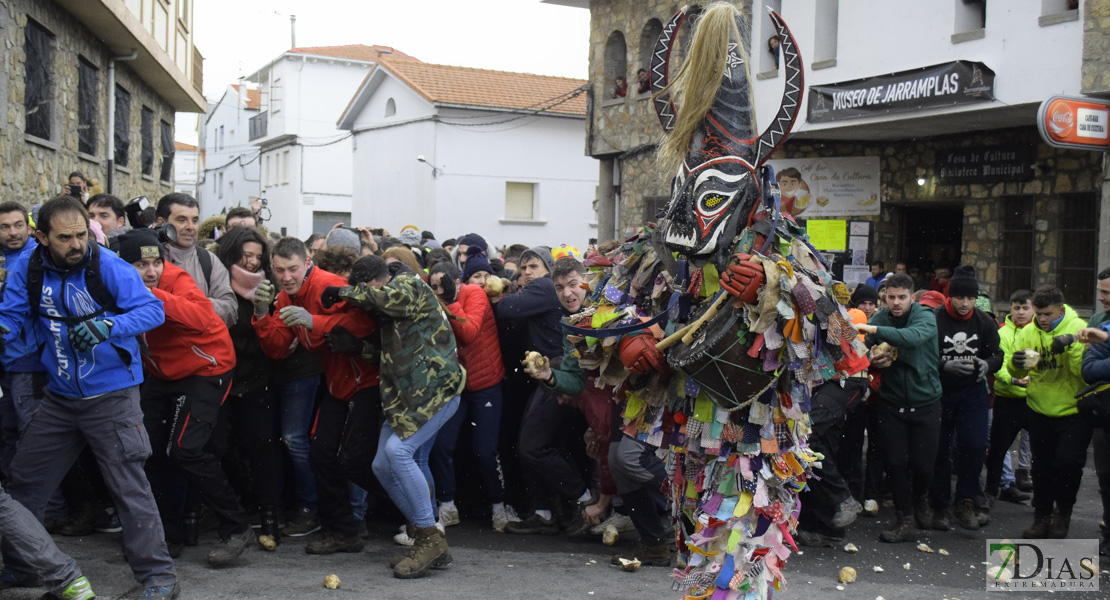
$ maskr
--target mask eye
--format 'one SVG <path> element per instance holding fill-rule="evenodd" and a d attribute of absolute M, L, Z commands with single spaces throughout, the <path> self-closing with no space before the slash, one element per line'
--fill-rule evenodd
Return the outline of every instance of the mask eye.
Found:
<path fill-rule="evenodd" d="M 708 209 L 712 210 L 727 199 L 724 195 L 714 194 L 708 196 L 703 199 L 704 206 Z"/>

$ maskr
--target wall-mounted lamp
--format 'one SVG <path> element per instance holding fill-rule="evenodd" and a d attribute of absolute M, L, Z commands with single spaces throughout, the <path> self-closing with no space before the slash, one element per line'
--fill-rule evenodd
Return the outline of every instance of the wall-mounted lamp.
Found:
<path fill-rule="evenodd" d="M 920 186 L 924 186 L 925 185 L 927 181 L 925 177 L 919 177 L 917 180 L 917 184 Z"/>
<path fill-rule="evenodd" d="M 425 164 L 432 168 L 432 173 L 434 178 L 438 176 L 438 173 L 441 169 L 435 165 L 427 160 L 423 155 L 418 155 L 416 158 L 417 161 Z"/>

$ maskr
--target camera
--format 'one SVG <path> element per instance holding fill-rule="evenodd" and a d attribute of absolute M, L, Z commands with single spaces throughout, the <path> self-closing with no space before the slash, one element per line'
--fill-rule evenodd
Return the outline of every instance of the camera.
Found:
<path fill-rule="evenodd" d="M 156 217 L 156 210 L 147 197 L 143 196 L 139 196 L 130 200 L 124 207 L 125 213 L 131 226 L 136 229 L 146 228 L 150 227 L 155 223 Z"/>
<path fill-rule="evenodd" d="M 178 234 L 176 228 L 167 222 L 152 228 L 157 233 L 160 244 L 168 244 L 176 241 Z"/>
<path fill-rule="evenodd" d="M 77 184 L 68 184 L 68 191 L 70 196 L 79 200 L 81 199 L 82 195 L 81 185 Z"/>

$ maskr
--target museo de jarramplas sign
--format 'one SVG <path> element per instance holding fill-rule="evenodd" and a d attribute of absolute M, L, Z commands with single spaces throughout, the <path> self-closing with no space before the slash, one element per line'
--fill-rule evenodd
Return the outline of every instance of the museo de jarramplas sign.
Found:
<path fill-rule="evenodd" d="M 810 86 L 807 121 L 818 123 L 937 107 L 988 101 L 993 100 L 994 72 L 980 62 L 956 61 L 918 69 L 835 84 Z"/>

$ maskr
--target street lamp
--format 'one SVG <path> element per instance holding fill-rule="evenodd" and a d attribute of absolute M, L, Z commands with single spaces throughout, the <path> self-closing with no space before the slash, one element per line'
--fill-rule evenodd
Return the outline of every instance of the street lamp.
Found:
<path fill-rule="evenodd" d="M 440 168 L 435 165 L 427 160 L 423 155 L 418 155 L 416 158 L 417 161 L 425 164 L 429 166 L 432 170 L 433 178 L 437 177 L 440 170 Z"/>

